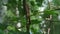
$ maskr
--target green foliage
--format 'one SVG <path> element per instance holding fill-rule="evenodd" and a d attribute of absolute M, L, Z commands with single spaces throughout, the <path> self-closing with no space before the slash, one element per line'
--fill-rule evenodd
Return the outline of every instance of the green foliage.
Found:
<path fill-rule="evenodd" d="M 10 9 L 15 8 L 17 3 L 16 0 L 8 0 L 8 5 L 7 3 L 8 9 Z"/>
<path fill-rule="evenodd" d="M 8 30 L 8 34 L 30 34 L 24 30 L 26 30 L 26 13 L 23 9 L 23 4 L 22 0 L 17 0 L 19 1 L 13 0 L 8 0 L 7 7 L 8 8 L 6 12 L 5 13 L 4 23 L 0 24 L 0 34 L 5 34 L 3 33 L 6 28 Z M 54 21 L 58 20 L 58 14 L 60 14 L 59 12 L 54 10 L 54 11 L 50 10 L 46 10 L 42 13 L 44 13 L 42 16 L 40 12 L 39 14 L 38 8 L 39 10 L 39 7 L 41 7 L 44 0 L 27 0 L 28 6 L 29 4 L 30 12 L 30 18 L 31 24 L 30 25 L 30 29 L 33 34 L 40 34 L 40 30 L 39 32 L 41 26 L 39 27 L 40 24 L 44 18 L 49 17 L 49 15 L 52 15 L 53 16 L 52 20 L 56 20 Z M 21 26 L 25 26 L 20 28 L 23 30 L 21 31 L 18 30 L 19 28 L 18 29 L 16 25 L 20 19 L 21 25 Z M 53 0 L 55 5 L 59 6 L 60 4 L 59 2 L 60 0 Z M 18 8 L 19 12 L 19 17 L 16 16 L 16 6 Z M 60 23 L 58 22 L 53 22 L 54 24 L 52 25 L 56 25 Z M 54 28 L 59 29 L 57 26 Z M 57 34 L 59 34 L 58 32 Z M 39 17 L 40 16 L 42 17 Z M 59 31 L 59 30 L 58 29 L 58 31 Z"/>
<path fill-rule="evenodd" d="M 41 6 L 43 1 L 44 0 L 36 0 L 38 6 Z"/>
<path fill-rule="evenodd" d="M 60 0 L 54 0 L 53 1 L 56 6 L 59 6 L 60 5 L 60 1 L 59 3 Z"/>
<path fill-rule="evenodd" d="M 46 18 L 50 16 L 50 15 L 55 16 L 53 15 L 58 14 L 54 11 L 48 10 L 46 11 L 44 11 L 44 15 L 43 18 Z"/>

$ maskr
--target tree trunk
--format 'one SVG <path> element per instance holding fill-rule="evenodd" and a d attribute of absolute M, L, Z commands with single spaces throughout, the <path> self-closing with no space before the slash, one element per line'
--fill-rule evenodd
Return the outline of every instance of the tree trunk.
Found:
<path fill-rule="evenodd" d="M 23 6 L 24 10 L 26 13 L 26 21 L 27 19 L 26 23 L 27 21 L 26 26 L 27 32 L 30 34 L 29 31 L 31 22 L 30 21 L 30 17 L 29 6 L 26 2 L 28 0 L 23 0 Z"/>

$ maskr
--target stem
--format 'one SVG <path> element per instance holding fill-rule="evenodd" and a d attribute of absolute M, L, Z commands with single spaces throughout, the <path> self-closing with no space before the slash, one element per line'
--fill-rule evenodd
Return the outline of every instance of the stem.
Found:
<path fill-rule="evenodd" d="M 26 0 L 23 0 L 23 6 L 24 10 L 26 13 L 26 22 L 27 20 L 26 27 L 28 33 L 29 33 L 30 25 L 31 24 L 30 20 L 30 16 L 29 7 L 27 3 L 26 4 Z"/>

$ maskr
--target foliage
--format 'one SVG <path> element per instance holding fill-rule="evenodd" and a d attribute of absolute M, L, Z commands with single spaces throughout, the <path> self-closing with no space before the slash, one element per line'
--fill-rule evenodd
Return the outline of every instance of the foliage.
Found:
<path fill-rule="evenodd" d="M 26 14 L 24 10 L 23 9 L 23 0 L 17 0 L 19 1 L 13 0 L 8 0 L 8 3 L 6 4 L 7 8 L 7 12 L 6 10 L 5 14 L 4 18 L 5 16 L 4 21 L 1 25 L 0 23 L 0 33 L 2 34 L 7 33 L 5 30 L 7 29 L 8 32 L 8 34 L 28 34 L 30 33 L 26 32 L 26 24 L 27 26 L 26 21 Z M 30 19 L 31 23 L 30 26 L 31 33 L 36 34 L 41 34 L 41 30 L 40 32 L 41 28 L 41 24 L 40 24 L 47 16 L 48 18 L 50 14 L 51 15 L 53 16 L 52 19 L 52 20 L 59 21 L 58 18 L 58 14 L 60 14 L 58 11 L 54 10 L 53 11 L 51 10 L 46 10 L 42 11 L 42 12 L 38 10 L 39 8 L 40 7 L 41 7 L 44 0 L 28 0 L 30 1 L 27 0 L 27 2 L 29 6 L 30 10 L 29 9 L 30 13 Z M 60 4 L 59 2 L 60 0 L 53 0 L 54 2 L 54 6 L 56 4 L 58 7 Z M 57 27 L 57 26 L 59 22 L 53 22 L 53 25 L 56 26 L 55 29 L 60 29 L 59 28 L 59 26 Z M 16 7 L 18 7 L 19 13 L 19 17 L 16 16 Z M 18 22 L 22 23 L 21 24 L 21 27 L 19 28 L 16 26 Z M 23 30 L 21 31 L 17 30 L 19 29 Z M 42 15 L 40 14 L 43 13 Z M 55 30 L 54 32 L 56 32 Z M 45 9 L 46 9 L 46 8 L 45 7 Z M 48 9 L 48 8 L 47 7 L 47 9 Z M 19 21 L 19 20 L 20 20 L 21 21 Z M 52 27 L 52 29 L 53 29 L 53 28 Z M 58 31 L 59 31 L 60 30 L 58 30 Z M 4 32 L 5 33 L 3 33 L 3 32 Z M 57 34 L 58 34 L 58 33 L 57 32 Z"/>

